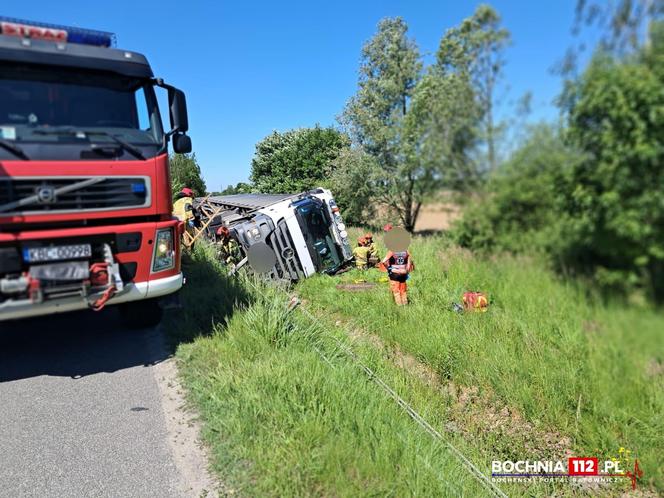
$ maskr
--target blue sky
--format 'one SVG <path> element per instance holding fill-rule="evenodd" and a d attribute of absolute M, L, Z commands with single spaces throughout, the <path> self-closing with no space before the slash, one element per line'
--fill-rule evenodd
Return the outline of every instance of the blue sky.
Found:
<path fill-rule="evenodd" d="M 33 1 L 4 3 L 0 13 L 9 16 L 111 31 L 117 33 L 118 47 L 145 53 L 157 74 L 187 92 L 190 117 L 190 134 L 209 189 L 214 190 L 247 179 L 256 142 L 272 131 L 315 125 L 333 125 L 348 98 L 355 92 L 361 45 L 374 34 L 378 21 L 385 16 L 403 16 L 422 53 L 432 57 L 444 31 L 471 14 L 478 3 L 446 0 L 297 2 L 263 2 L 116 0 L 100 2 L 78 1 Z M 503 24 L 512 32 L 512 43 L 506 54 L 505 82 L 509 87 L 503 102 L 504 108 L 527 91 L 533 92 L 533 119 L 553 119 L 558 114 L 552 102 L 560 88 L 560 80 L 549 71 L 572 42 L 571 30 L 576 0 L 558 0 L 554 2 L 535 2 L 531 0 L 491 1 L 503 18 Z"/>

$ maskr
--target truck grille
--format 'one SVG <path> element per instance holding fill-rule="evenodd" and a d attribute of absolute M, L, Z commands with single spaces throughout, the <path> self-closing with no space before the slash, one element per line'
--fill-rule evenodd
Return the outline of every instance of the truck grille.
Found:
<path fill-rule="evenodd" d="M 109 210 L 113 209 L 143 207 L 150 205 L 150 188 L 149 177 L 63 177 L 51 179 L 33 178 L 0 178 L 0 216 L 12 214 L 42 214 L 52 212 L 71 212 Z"/>
<path fill-rule="evenodd" d="M 304 278 L 304 274 L 294 250 L 294 245 L 291 238 L 285 221 L 281 220 L 274 231 L 270 236 L 270 245 L 277 254 L 277 265 L 281 273 L 280 277 L 296 281 Z"/>

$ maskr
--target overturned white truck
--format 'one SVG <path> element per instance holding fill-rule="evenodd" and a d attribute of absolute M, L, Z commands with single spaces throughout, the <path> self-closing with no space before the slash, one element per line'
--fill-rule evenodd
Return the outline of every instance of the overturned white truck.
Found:
<path fill-rule="evenodd" d="M 353 258 L 348 235 L 337 205 L 330 191 L 322 188 L 296 194 L 243 194 L 219 196 L 210 196 L 204 199 L 198 199 L 196 205 L 205 218 L 213 217 L 206 230 L 208 238 L 217 240 L 218 229 L 223 226 L 229 229 L 231 237 L 238 242 L 244 259 L 237 266 L 243 266 L 249 261 L 251 267 L 266 277 L 277 280 L 297 281 L 317 273 L 335 273 Z M 251 264 L 252 255 L 262 258 L 261 265 Z M 269 265 L 265 265 L 265 253 L 269 253 Z"/>

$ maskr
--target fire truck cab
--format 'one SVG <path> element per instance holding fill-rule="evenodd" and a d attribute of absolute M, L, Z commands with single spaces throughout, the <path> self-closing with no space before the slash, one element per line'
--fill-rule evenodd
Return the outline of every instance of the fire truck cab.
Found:
<path fill-rule="evenodd" d="M 162 313 L 157 299 L 180 290 L 183 280 L 180 268 L 179 235 L 181 224 L 172 217 L 172 196 L 169 176 L 168 143 L 179 153 L 191 152 L 185 96 L 181 91 L 155 78 L 146 58 L 139 53 L 114 48 L 114 37 L 111 33 L 0 18 L 0 321 L 118 304 L 128 324 L 147 325 L 158 322 Z M 155 88 L 162 87 L 168 94 L 170 130 L 163 129 Z"/>

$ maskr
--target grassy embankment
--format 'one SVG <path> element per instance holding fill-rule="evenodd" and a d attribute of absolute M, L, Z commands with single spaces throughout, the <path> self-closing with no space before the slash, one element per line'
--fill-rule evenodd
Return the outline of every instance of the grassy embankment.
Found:
<path fill-rule="evenodd" d="M 384 283 L 371 292 L 355 293 L 337 291 L 334 279 L 319 277 L 303 282 L 298 291 L 322 317 L 331 315 L 363 333 L 364 338 L 379 342 L 394 358 L 407 357 L 429 373 L 429 385 L 439 390 L 448 419 L 484 456 L 481 461 L 487 462 L 498 456 L 513 459 L 554 458 L 570 452 L 576 455 L 618 456 L 619 447 L 630 449 L 646 472 L 643 478 L 662 492 L 664 485 L 664 315 L 657 311 L 599 304 L 584 290 L 557 280 L 538 263 L 528 259 L 501 258 L 481 259 L 448 245 L 440 238 L 419 239 L 410 246 L 417 266 L 410 281 L 412 303 L 406 310 L 393 307 Z M 486 314 L 459 314 L 448 311 L 467 289 L 488 292 L 492 305 Z M 339 280 L 352 281 L 358 277 L 377 282 L 382 274 L 374 270 L 361 275 L 355 271 L 341 276 Z"/>
<path fill-rule="evenodd" d="M 434 441 L 381 392 L 322 335 L 323 331 L 300 313 L 288 311 L 285 296 L 277 291 L 263 290 L 267 296 L 257 295 L 250 286 L 242 287 L 225 278 L 222 271 L 201 246 L 187 266 L 188 283 L 184 292 L 184 313 L 169 318 L 171 338 L 182 344 L 177 349 L 181 375 L 203 419 L 203 437 L 210 444 L 214 467 L 226 490 L 245 496 L 456 496 L 465 492 L 473 496 L 486 493 L 447 451 Z M 237 299 L 236 308 L 228 305 Z M 216 309 L 214 321 L 209 315 Z"/>
<path fill-rule="evenodd" d="M 662 471 L 658 457 L 662 453 L 664 400 L 662 366 L 664 317 L 651 311 L 592 306 L 578 289 L 558 283 L 534 261 L 507 259 L 480 262 L 464 252 L 448 248 L 441 239 L 419 239 L 411 246 L 418 267 L 412 278 L 411 305 L 403 310 L 394 307 L 378 272 L 309 279 L 297 288 L 307 308 L 321 317 L 316 326 L 298 312 L 288 313 L 283 295 L 262 299 L 239 283 L 227 280 L 201 247 L 188 267 L 189 282 L 184 297 L 186 307 L 173 339 L 179 342 L 197 339 L 178 348 L 181 372 L 204 422 L 204 436 L 212 448 L 215 468 L 227 486 L 245 495 L 381 495 L 456 496 L 463 489 L 468 496 L 486 495 L 443 445 L 434 442 L 325 338 L 328 333 L 351 341 L 354 350 L 487 474 L 491 459 L 560 458 L 568 451 L 577 454 L 616 454 L 620 446 L 637 451 L 648 481 L 662 490 Z M 487 314 L 454 314 L 449 308 L 467 288 L 489 292 L 493 304 Z M 569 485 L 503 485 L 510 495 L 574 494 Z M 362 277 L 377 283 L 375 290 L 354 293 L 336 290 L 337 283 Z M 322 351 L 331 362 L 323 361 L 316 351 Z"/>

